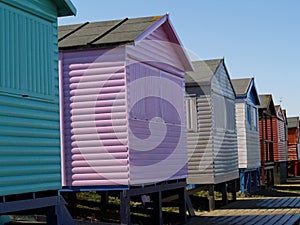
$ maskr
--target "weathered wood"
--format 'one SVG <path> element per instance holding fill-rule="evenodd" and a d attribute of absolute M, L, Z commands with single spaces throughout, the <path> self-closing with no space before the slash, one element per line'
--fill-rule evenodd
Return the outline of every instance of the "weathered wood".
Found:
<path fill-rule="evenodd" d="M 189 214 L 189 216 L 193 217 L 195 216 L 195 212 L 190 198 L 189 194 L 185 188 L 186 202 L 187 210 Z"/>
<path fill-rule="evenodd" d="M 152 198 L 154 206 L 154 216 L 153 220 L 154 224 L 161 225 L 163 225 L 162 207 L 162 194 L 159 190 L 158 192 L 152 194 Z"/>
<path fill-rule="evenodd" d="M 194 217 L 186 224 L 189 225 L 214 224 L 224 224 L 228 225 L 239 224 L 249 225 L 278 224 L 287 224 L 292 225 L 300 220 L 300 208 L 297 208 L 296 205 L 300 204 L 300 197 L 287 198 L 281 197 L 278 198 L 274 197 L 272 198 L 266 198 L 252 199 L 240 200 L 235 202 L 220 210 L 215 210 L 215 211 L 206 213 L 199 217 Z"/>
<path fill-rule="evenodd" d="M 122 225 L 126 225 L 130 224 L 130 196 L 128 196 L 127 191 L 124 191 L 120 193 L 120 224 Z"/>
<path fill-rule="evenodd" d="M 186 188 L 180 188 L 179 190 L 178 188 L 179 194 L 179 213 L 181 222 L 182 222 L 186 223 L 187 219 L 186 210 L 187 209 L 186 206 Z"/>
<path fill-rule="evenodd" d="M 212 211 L 215 209 L 215 204 L 214 189 L 214 185 L 209 185 L 209 210 Z"/>
<path fill-rule="evenodd" d="M 227 187 L 227 183 L 225 182 L 223 183 L 222 184 L 222 188 L 221 186 L 222 190 L 222 201 L 224 205 L 227 205 L 228 204 L 228 200 Z"/>

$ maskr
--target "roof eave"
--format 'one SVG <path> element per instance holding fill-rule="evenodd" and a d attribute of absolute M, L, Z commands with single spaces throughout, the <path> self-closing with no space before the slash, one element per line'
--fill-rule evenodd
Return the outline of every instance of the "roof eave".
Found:
<path fill-rule="evenodd" d="M 58 8 L 58 14 L 59 18 L 61 16 L 67 16 L 76 15 L 77 11 L 75 7 L 71 1 L 69 0 L 54 0 L 54 1 L 56 4 Z"/>
<path fill-rule="evenodd" d="M 247 92 L 249 95 L 251 91 L 253 88 L 254 88 L 256 103 L 258 105 L 262 104 L 261 103 L 261 101 L 259 95 L 257 91 L 257 89 L 255 85 L 254 78 L 251 78 L 251 80 L 248 87 Z"/>

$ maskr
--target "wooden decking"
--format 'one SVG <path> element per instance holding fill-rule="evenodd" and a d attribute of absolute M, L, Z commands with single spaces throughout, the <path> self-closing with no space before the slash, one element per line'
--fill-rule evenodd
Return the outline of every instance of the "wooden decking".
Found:
<path fill-rule="evenodd" d="M 190 219 L 187 224 L 188 225 L 218 224 L 231 225 L 235 224 L 240 225 L 260 225 L 267 224 L 274 225 L 272 224 L 281 225 L 292 225 L 296 224 L 300 219 L 300 197 L 270 197 L 268 198 L 261 198 L 241 199 L 228 205 L 227 207 L 207 213 L 201 215 Z"/>

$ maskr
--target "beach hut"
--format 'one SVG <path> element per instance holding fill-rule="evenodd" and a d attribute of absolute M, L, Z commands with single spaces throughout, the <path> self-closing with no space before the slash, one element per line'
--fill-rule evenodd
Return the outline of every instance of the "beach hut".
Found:
<path fill-rule="evenodd" d="M 186 78 L 186 104 L 187 126 L 188 148 L 189 155 L 188 166 L 188 184 L 204 184 L 209 186 L 210 200 L 210 209 L 214 209 L 214 186 L 221 183 L 223 187 L 227 187 L 227 182 L 236 180 L 239 177 L 238 160 L 237 135 L 235 121 L 235 93 L 227 70 L 225 64 L 224 59 L 213 59 L 193 62 L 194 72 L 187 73 Z M 227 191 L 222 188 L 225 195 Z"/>
<path fill-rule="evenodd" d="M 251 193 L 252 184 L 253 182 L 255 190 L 258 187 L 260 179 L 260 165 L 261 167 L 260 152 L 259 132 L 258 123 L 258 105 L 260 105 L 260 99 L 255 85 L 254 78 L 243 78 L 239 79 L 233 79 L 232 82 L 236 95 L 236 119 L 238 150 L 239 167 L 240 175 L 240 190 L 242 194 L 245 194 L 245 190 Z"/>
<path fill-rule="evenodd" d="M 272 186 L 274 183 L 274 137 L 275 129 L 273 125 L 273 118 L 276 117 L 276 112 L 274 102 L 271 94 L 264 95 L 260 95 L 261 103 L 259 107 L 259 126 L 260 136 L 261 166 L 261 170 L 262 186 Z"/>
<path fill-rule="evenodd" d="M 59 203 L 58 191 L 61 187 L 60 133 L 59 113 L 58 62 L 57 17 L 75 15 L 75 8 L 69 0 L 48 0 L 42 1 L 26 0 L 22 1 L 10 0 L 1 0 L 0 5 L 0 59 L 1 63 L 0 74 L 0 137 L 1 141 L 0 148 L 1 161 L 0 166 L 0 194 L 1 198 L 0 209 L 0 214 L 44 207 L 52 206 Z M 56 224 L 53 220 L 51 224 Z"/>
<path fill-rule="evenodd" d="M 274 173 L 274 180 L 275 184 L 279 184 L 284 183 L 286 182 L 287 176 L 288 146 L 287 139 L 288 139 L 287 130 L 287 119 L 284 111 L 279 104 L 275 106 L 276 113 L 276 117 L 273 117 L 274 137 L 274 160 L 275 164 Z"/>
<path fill-rule="evenodd" d="M 155 193 L 159 196 L 156 209 L 161 212 L 161 194 L 163 190 L 179 189 L 184 191 L 186 183 L 187 171 L 186 129 L 185 120 L 184 98 L 185 94 L 184 83 L 185 71 L 192 71 L 192 66 L 167 15 L 160 16 L 136 18 L 62 26 L 59 29 L 59 36 L 61 87 L 62 134 L 63 145 L 62 149 L 63 191 L 91 190 L 100 191 L 121 190 L 121 223 L 130 224 L 130 218 L 128 211 L 131 196 Z M 161 215 L 154 224 L 162 224 Z M 185 216 L 185 208 L 180 210 Z"/>
<path fill-rule="evenodd" d="M 299 131 L 299 117 L 289 117 L 287 118 L 288 128 L 288 158 L 289 170 L 289 174 L 296 176 L 298 175 L 299 159 L 299 148 L 300 144 Z"/>

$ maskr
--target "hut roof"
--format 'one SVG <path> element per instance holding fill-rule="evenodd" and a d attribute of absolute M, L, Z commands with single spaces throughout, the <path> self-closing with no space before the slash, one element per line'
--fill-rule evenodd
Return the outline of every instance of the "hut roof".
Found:
<path fill-rule="evenodd" d="M 298 128 L 299 126 L 299 117 L 289 117 L 287 118 L 288 128 Z"/>
<path fill-rule="evenodd" d="M 193 69 L 192 65 L 172 25 L 169 18 L 169 14 L 161 16 L 153 16 L 137 18 L 127 18 L 116 20 L 93 22 L 88 22 L 80 24 L 61 26 L 58 28 L 59 32 L 58 37 L 60 50 L 67 49 L 80 49 L 97 48 L 113 46 L 119 46 L 134 43 L 144 39 L 148 35 L 160 26 L 164 26 L 164 30 L 168 33 L 171 43 L 178 47 L 174 47 L 183 64 L 186 71 L 192 71 Z"/>
<path fill-rule="evenodd" d="M 258 107 L 260 111 L 267 110 L 269 110 L 273 116 L 276 116 L 276 111 L 275 106 L 273 101 L 272 96 L 271 94 L 265 94 L 263 95 L 259 95 L 260 101 L 261 104 Z"/>
<path fill-rule="evenodd" d="M 75 7 L 70 0 L 54 0 L 54 1 L 58 8 L 58 16 L 64 16 L 75 15 L 76 13 L 76 9 Z"/>
<path fill-rule="evenodd" d="M 210 59 L 212 60 L 208 60 L 196 61 L 192 62 L 194 68 L 194 72 L 188 72 L 186 75 L 185 81 L 187 84 L 196 83 L 209 83 L 211 80 L 216 71 L 219 66 L 224 60 L 225 59 Z"/>
<path fill-rule="evenodd" d="M 232 83 L 236 94 L 238 96 L 242 96 L 247 95 L 247 93 L 249 89 L 252 79 L 253 78 L 242 78 L 240 79 L 232 79 Z"/>
<path fill-rule="evenodd" d="M 256 87 L 255 88 L 254 78 L 241 78 L 237 79 L 233 79 L 231 80 L 234 90 L 236 94 L 236 98 L 247 98 L 248 96 L 252 96 L 254 100 L 257 105 L 260 105 L 260 100 Z"/>
<path fill-rule="evenodd" d="M 163 17 L 161 16 L 153 16 L 149 17 L 146 17 L 130 19 L 126 18 L 118 20 L 105 21 L 97 22 L 88 22 L 80 24 L 61 26 L 59 28 L 59 47 L 62 48 L 91 45 L 103 45 L 122 44 L 126 43 L 133 42 L 136 37 L 144 31 L 150 26 L 157 21 Z"/>

